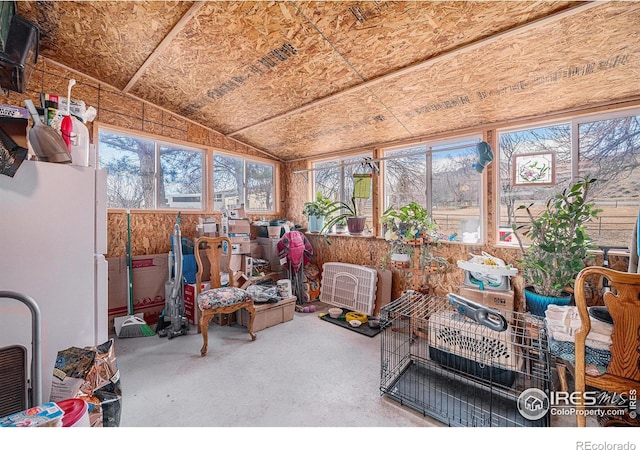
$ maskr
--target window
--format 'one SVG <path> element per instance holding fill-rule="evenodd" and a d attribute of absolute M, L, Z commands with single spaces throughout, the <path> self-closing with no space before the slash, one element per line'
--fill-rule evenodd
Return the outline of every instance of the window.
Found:
<path fill-rule="evenodd" d="M 524 212 L 516 209 L 520 205 L 533 203 L 541 208 L 551 196 L 570 185 L 573 179 L 587 175 L 592 176 L 598 180 L 590 194 L 591 198 L 602 211 L 597 221 L 588 225 L 588 233 L 598 246 L 628 248 L 640 203 L 640 191 L 636 188 L 640 182 L 640 110 L 634 110 L 573 119 L 565 122 L 523 129 L 503 131 L 498 134 L 500 168 L 499 235 L 502 242 L 517 243 L 514 237 L 510 235 L 511 225 L 526 223 Z M 555 185 L 547 186 L 525 185 L 519 186 L 512 183 L 514 155 L 525 155 L 539 153 L 555 154 Z"/>
<path fill-rule="evenodd" d="M 244 204 L 247 211 L 274 211 L 274 165 L 270 164 L 247 160 L 222 154 L 215 154 L 213 161 L 213 175 L 214 209 L 219 210 L 237 207 Z"/>
<path fill-rule="evenodd" d="M 477 145 L 480 141 L 480 136 L 468 136 L 463 138 L 427 143 L 398 149 L 388 150 L 384 153 L 384 210 L 390 206 L 399 207 L 415 200 L 431 213 L 437 224 L 438 232 L 451 241 L 480 242 L 483 236 L 482 219 L 482 175 L 475 170 L 474 164 L 477 160 Z"/>
<path fill-rule="evenodd" d="M 202 209 L 204 151 L 158 141 L 145 137 L 132 135 L 101 128 L 99 132 L 99 166 L 107 169 L 107 186 L 108 208 L 156 209 L 165 208 L 190 209 Z"/>
<path fill-rule="evenodd" d="M 353 175 L 356 173 L 366 173 L 371 171 L 361 165 L 365 158 L 372 158 L 372 153 L 362 153 L 364 154 L 352 155 L 347 158 L 326 160 L 313 163 L 314 197 L 316 192 L 320 192 L 326 197 L 334 201 L 341 201 L 350 205 L 354 190 L 354 180 Z M 366 217 L 366 228 L 371 229 L 373 225 L 372 201 L 371 197 L 367 199 L 356 199 L 358 209 L 362 216 Z"/>

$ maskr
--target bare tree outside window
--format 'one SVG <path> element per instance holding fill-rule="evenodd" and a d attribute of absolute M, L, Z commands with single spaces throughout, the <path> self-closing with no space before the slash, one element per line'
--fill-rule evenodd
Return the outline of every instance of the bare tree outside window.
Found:
<path fill-rule="evenodd" d="M 99 166 L 107 169 L 107 185 L 108 207 L 113 208 L 144 209 L 169 208 L 202 208 L 202 169 L 204 154 L 201 150 L 179 148 L 158 142 L 151 139 L 103 130 L 99 130 Z"/>
<path fill-rule="evenodd" d="M 602 211 L 597 221 L 590 223 L 587 230 L 596 245 L 624 248 L 628 247 L 640 206 L 640 192 L 637 187 L 640 182 L 640 116 L 636 114 L 618 113 L 614 117 L 604 116 L 576 119 L 571 122 L 499 133 L 500 187 L 500 218 L 501 236 L 509 236 L 507 230 L 525 220 L 517 209 L 518 205 L 534 203 L 532 210 L 541 209 L 547 200 L 568 186 L 572 179 L 589 175 L 597 179 L 590 193 L 591 198 Z M 532 153 L 544 151 L 556 151 L 556 186 L 534 187 L 530 186 L 514 187 L 511 180 L 513 155 Z M 572 135 L 572 125 L 578 130 L 577 135 Z"/>
<path fill-rule="evenodd" d="M 437 231 L 447 239 L 460 242 L 464 238 L 469 242 L 480 242 L 482 238 L 481 201 L 482 197 L 481 186 L 481 174 L 476 171 L 472 164 L 477 161 L 477 140 L 466 137 L 448 142 L 434 142 L 385 152 L 384 170 L 385 209 L 392 206 L 397 208 L 415 201 L 431 213 L 436 223 Z"/>
<path fill-rule="evenodd" d="M 256 162 L 221 154 L 214 154 L 213 173 L 214 209 L 219 210 L 226 208 L 234 208 L 244 204 L 247 210 L 258 211 L 270 211 L 274 209 L 274 165 Z"/>

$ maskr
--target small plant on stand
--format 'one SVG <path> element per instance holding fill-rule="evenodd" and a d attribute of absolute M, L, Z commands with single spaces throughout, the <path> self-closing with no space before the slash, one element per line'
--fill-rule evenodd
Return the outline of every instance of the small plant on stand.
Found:
<path fill-rule="evenodd" d="M 415 269 L 423 270 L 429 266 L 431 273 L 433 267 L 437 268 L 448 267 L 448 263 L 444 258 L 434 257 L 431 251 L 432 245 L 438 245 L 440 241 L 436 228 L 436 222 L 425 208 L 414 201 L 399 208 L 389 207 L 383 214 L 379 220 L 383 227 L 384 238 L 392 245 L 389 254 L 393 266 L 399 268 L 406 268 L 411 267 L 411 261 L 417 259 L 414 257 L 416 250 L 420 252 Z"/>

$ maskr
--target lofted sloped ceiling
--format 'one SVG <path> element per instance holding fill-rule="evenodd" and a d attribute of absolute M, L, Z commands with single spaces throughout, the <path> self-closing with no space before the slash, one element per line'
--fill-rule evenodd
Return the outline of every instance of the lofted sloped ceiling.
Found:
<path fill-rule="evenodd" d="M 49 59 L 266 152 L 283 162 L 562 110 L 619 101 L 640 96 L 640 4 L 633 2 L 471 1 L 316 1 L 235 1 L 185 2 L 169 1 L 17 1 L 18 14 L 36 23 L 41 31 L 41 55 Z"/>

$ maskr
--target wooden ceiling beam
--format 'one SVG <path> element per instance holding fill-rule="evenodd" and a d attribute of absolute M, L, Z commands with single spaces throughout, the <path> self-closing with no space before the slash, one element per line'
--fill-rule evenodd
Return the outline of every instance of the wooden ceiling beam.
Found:
<path fill-rule="evenodd" d="M 127 93 L 134 86 L 145 71 L 157 58 L 162 51 L 168 47 L 178 33 L 181 31 L 206 3 L 206 1 L 196 1 L 158 45 L 139 68 L 126 85 L 122 92 Z"/>
<path fill-rule="evenodd" d="M 505 38 L 528 31 L 532 29 L 576 15 L 594 7 L 599 6 L 606 2 L 593 0 L 559 12 L 473 42 L 461 46 L 433 57 L 398 70 L 362 83 L 352 87 L 308 103 L 301 106 L 229 133 L 224 136 L 231 137 L 270 123 L 302 112 L 364 89 L 367 89 L 394 78 L 399 77 L 430 66 L 438 62 L 452 58 L 462 53 L 478 49 Z"/>

